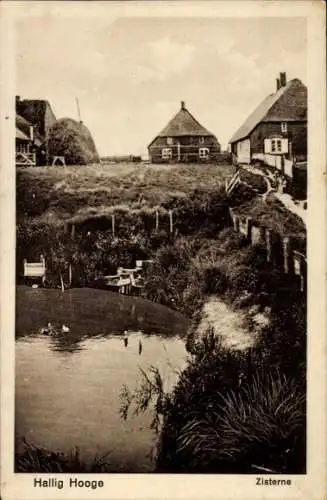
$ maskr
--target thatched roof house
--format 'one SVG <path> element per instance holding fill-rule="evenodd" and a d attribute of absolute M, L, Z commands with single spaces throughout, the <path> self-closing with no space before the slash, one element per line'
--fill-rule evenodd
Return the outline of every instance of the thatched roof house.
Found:
<path fill-rule="evenodd" d="M 27 99 L 21 100 L 20 96 L 16 96 L 16 114 L 23 118 L 32 125 L 34 129 L 34 133 L 37 133 L 41 138 L 45 139 L 47 133 L 50 128 L 54 123 L 56 121 L 56 117 L 51 107 L 50 103 L 46 100 Z"/>
<path fill-rule="evenodd" d="M 250 115 L 234 134 L 230 141 L 232 151 L 238 163 L 250 163 L 253 155 L 264 154 L 279 154 L 301 156 L 306 156 L 307 152 L 307 88 L 297 77 L 287 82 L 285 73 L 281 73 L 276 83 L 276 92 L 267 96 Z"/>
<path fill-rule="evenodd" d="M 16 162 L 18 164 L 22 164 L 22 154 L 27 158 L 31 158 L 33 153 L 35 163 L 43 165 L 52 163 L 56 157 L 64 157 L 65 164 L 86 164 L 100 161 L 92 136 L 86 126 L 79 122 L 69 118 L 65 118 L 57 120 L 55 115 L 52 110 L 50 103 L 46 100 L 28 99 L 21 100 L 19 96 L 16 96 L 16 161 L 18 153 L 20 163 Z"/>
<path fill-rule="evenodd" d="M 186 108 L 184 101 L 182 101 L 180 110 L 170 121 L 167 125 L 153 140 L 148 146 L 149 156 L 153 163 L 201 162 L 214 161 L 216 156 L 220 153 L 220 145 L 215 135 L 202 126 Z"/>

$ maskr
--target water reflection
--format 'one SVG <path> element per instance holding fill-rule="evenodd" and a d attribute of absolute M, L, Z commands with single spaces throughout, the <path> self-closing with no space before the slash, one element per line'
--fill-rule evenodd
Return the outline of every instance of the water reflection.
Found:
<path fill-rule="evenodd" d="M 152 366 L 158 367 L 165 384 L 165 390 L 169 390 L 176 383 L 178 371 L 185 366 L 186 354 L 183 341 L 176 337 L 169 338 L 157 335 L 146 335 L 139 332 L 129 331 L 126 338 L 120 333 L 105 336 L 100 334 L 91 338 L 75 335 L 72 330 L 67 336 L 61 335 L 53 338 L 37 334 L 22 338 L 16 342 L 16 410 L 15 428 L 17 436 L 26 436 L 27 440 L 55 451 L 70 452 L 77 444 L 81 449 L 81 455 L 87 459 L 110 452 L 113 472 L 143 472 L 151 470 L 151 462 L 150 453 L 155 441 L 155 435 L 149 427 L 152 419 L 151 413 L 134 417 L 124 421 L 120 417 L 120 391 L 124 383 L 132 392 L 140 382 L 140 368 L 146 371 Z"/>
<path fill-rule="evenodd" d="M 80 341 L 84 336 L 89 337 L 97 335 L 107 336 L 111 334 L 121 334 L 126 329 L 130 331 L 141 331 L 147 334 L 158 334 L 169 337 L 177 335 L 182 336 L 186 333 L 189 323 L 182 315 L 163 306 L 149 302 L 141 298 L 124 296 L 109 291 L 90 289 L 74 289 L 68 290 L 63 293 L 59 290 L 39 289 L 33 289 L 26 287 L 17 287 L 16 296 L 16 337 L 33 334 L 50 322 L 58 328 L 67 325 L 70 330 L 65 337 L 59 337 L 53 343 L 69 348 Z"/>
<path fill-rule="evenodd" d="M 69 335 L 58 335 L 60 336 L 55 336 L 51 338 L 50 348 L 54 351 L 63 351 L 73 353 L 83 350 L 81 343 L 85 338 L 79 338 L 75 336 Z"/>

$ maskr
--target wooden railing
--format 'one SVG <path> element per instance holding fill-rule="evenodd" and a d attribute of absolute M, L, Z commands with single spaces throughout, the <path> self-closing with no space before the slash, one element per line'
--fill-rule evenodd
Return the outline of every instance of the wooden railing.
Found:
<path fill-rule="evenodd" d="M 35 166 L 36 164 L 36 154 L 34 153 L 23 152 L 17 151 L 16 154 L 16 166 Z"/>
<path fill-rule="evenodd" d="M 40 261 L 38 262 L 27 262 L 26 258 L 25 260 L 24 258 L 24 278 L 31 278 L 36 279 L 41 278 L 43 282 L 44 282 L 46 274 L 46 266 L 44 257 L 41 254 Z"/>

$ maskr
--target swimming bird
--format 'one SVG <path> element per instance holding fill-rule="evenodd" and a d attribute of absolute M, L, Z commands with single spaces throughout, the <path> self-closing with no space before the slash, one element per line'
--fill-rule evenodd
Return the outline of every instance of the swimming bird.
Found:
<path fill-rule="evenodd" d="M 62 331 L 63 333 L 67 333 L 70 332 L 70 328 L 64 324 L 62 326 Z"/>
<path fill-rule="evenodd" d="M 44 327 L 40 328 L 40 333 L 46 335 L 48 335 L 53 332 L 53 327 L 51 323 L 52 322 L 48 322 L 48 323 L 47 327 Z"/>

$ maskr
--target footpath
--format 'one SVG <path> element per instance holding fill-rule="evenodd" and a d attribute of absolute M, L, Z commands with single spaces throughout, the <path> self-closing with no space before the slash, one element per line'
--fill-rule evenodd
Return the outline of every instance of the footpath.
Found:
<path fill-rule="evenodd" d="M 255 174 L 260 175 L 265 179 L 267 186 L 267 190 L 263 196 L 263 200 L 266 200 L 268 194 L 273 193 L 276 198 L 290 211 L 299 217 L 300 217 L 304 224 L 306 225 L 307 213 L 305 209 L 301 206 L 295 203 L 291 196 L 289 194 L 278 192 L 272 185 L 272 181 L 274 181 L 274 178 L 272 174 L 266 174 L 261 170 L 253 166 L 249 166 L 243 165 L 242 169 L 243 168 L 248 171 Z"/>

